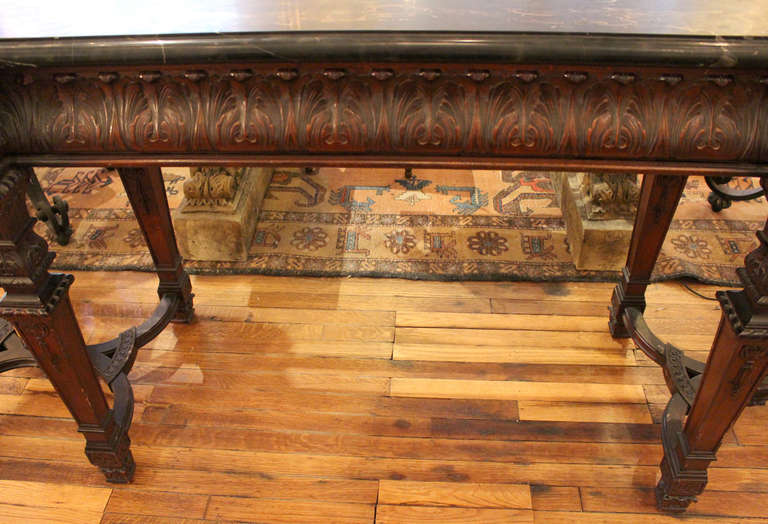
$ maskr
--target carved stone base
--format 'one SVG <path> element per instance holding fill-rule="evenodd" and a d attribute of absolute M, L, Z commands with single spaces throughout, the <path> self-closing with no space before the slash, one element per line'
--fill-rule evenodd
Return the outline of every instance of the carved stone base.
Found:
<path fill-rule="evenodd" d="M 185 197 L 181 205 L 174 213 L 174 223 L 179 250 L 184 258 L 197 260 L 224 261 L 241 261 L 246 260 L 255 229 L 262 201 L 271 179 L 272 169 L 260 168 L 231 169 L 213 168 L 193 168 L 193 176 L 184 186 Z"/>
<path fill-rule="evenodd" d="M 588 270 L 619 270 L 624 266 L 630 243 L 634 220 L 611 213 L 610 208 L 597 219 L 592 218 L 596 207 L 593 196 L 584 194 L 584 174 L 552 173 L 551 177 L 559 195 L 561 207 L 566 223 L 568 240 L 574 263 L 577 269 Z"/>

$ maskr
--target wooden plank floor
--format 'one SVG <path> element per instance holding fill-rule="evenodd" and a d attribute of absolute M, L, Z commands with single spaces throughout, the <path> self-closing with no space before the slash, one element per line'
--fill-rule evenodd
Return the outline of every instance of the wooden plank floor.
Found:
<path fill-rule="evenodd" d="M 658 423 L 667 395 L 660 370 L 625 340 L 613 340 L 607 332 L 607 310 L 612 284 L 556 283 L 413 282 L 398 280 L 228 276 L 192 278 L 199 321 L 192 325 L 172 325 L 140 352 L 131 377 L 138 400 L 131 437 L 138 468 L 133 485 L 109 486 L 83 456 L 83 442 L 46 378 L 36 369 L 16 370 L 0 376 L 0 522 L 147 523 L 230 521 L 311 523 L 528 522 L 675 522 L 680 519 L 657 514 L 652 496 L 661 454 Z M 749 408 L 728 436 L 710 472 L 710 487 L 691 510 L 685 522 L 752 522 L 768 515 L 768 408 Z M 156 303 L 155 280 L 152 274 L 128 273 L 78 273 L 71 293 L 88 343 L 105 340 L 148 315 Z M 690 294 L 677 283 L 664 283 L 649 289 L 647 319 L 658 334 L 704 359 L 719 318 L 719 306 Z M 694 286 L 710 296 L 715 288 Z"/>

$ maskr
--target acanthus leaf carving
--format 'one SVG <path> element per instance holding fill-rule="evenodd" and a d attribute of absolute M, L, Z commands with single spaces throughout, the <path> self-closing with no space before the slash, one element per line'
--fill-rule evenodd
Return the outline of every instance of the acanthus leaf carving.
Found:
<path fill-rule="evenodd" d="M 561 94 L 559 88 L 554 84 L 538 82 L 528 85 L 529 81 L 523 80 L 522 83 L 502 82 L 491 88 L 488 97 L 487 112 L 484 116 L 485 128 L 485 138 L 495 152 L 514 150 L 553 152 L 561 145 L 557 139 L 565 134 L 564 117 L 568 102 Z"/>
<path fill-rule="evenodd" d="M 671 150 L 676 156 L 683 158 L 695 158 L 703 154 L 730 159 L 743 158 L 751 148 L 752 142 L 756 137 L 749 136 L 756 123 L 760 108 L 753 103 L 760 97 L 746 86 L 727 84 L 721 88 L 710 82 L 697 82 L 683 87 L 670 102 L 676 107 L 669 108 L 679 117 L 671 121 L 669 142 Z"/>
<path fill-rule="evenodd" d="M 762 101 L 768 94 L 762 84 L 730 73 L 728 83 L 716 82 L 701 72 L 656 72 L 603 70 L 586 73 L 559 68 L 535 71 L 489 65 L 486 69 L 373 64 L 363 69 L 330 65 L 297 68 L 277 65 L 254 65 L 248 70 L 151 71 L 139 74 L 80 71 L 61 83 L 44 70 L 29 72 L 34 81 L 22 86 L 11 73 L 0 78 L 0 151 L 4 154 L 96 152 L 114 153 L 263 152 L 282 154 L 323 151 L 359 153 L 421 153 L 520 156 L 577 156 L 612 159 L 759 161 L 768 157 L 768 115 Z"/>
<path fill-rule="evenodd" d="M 401 80 L 394 86 L 393 97 L 392 126 L 392 142 L 398 149 L 409 150 L 432 150 L 457 151 L 462 149 L 468 129 L 466 112 L 469 108 L 466 98 L 467 91 L 463 84 L 463 79 L 455 80 L 442 79 L 439 70 L 424 70 L 419 80 L 415 77 Z"/>
<path fill-rule="evenodd" d="M 598 83 L 585 90 L 580 100 L 578 111 L 586 127 L 580 135 L 580 149 L 591 155 L 606 151 L 613 151 L 618 156 L 649 156 L 659 141 L 658 124 L 661 120 L 663 106 L 654 104 L 652 91 L 644 85 L 618 81 L 618 83 Z"/>

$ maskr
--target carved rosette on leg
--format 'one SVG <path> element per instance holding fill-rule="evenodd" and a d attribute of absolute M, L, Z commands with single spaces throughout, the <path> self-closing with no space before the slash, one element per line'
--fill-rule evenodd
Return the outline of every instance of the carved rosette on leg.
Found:
<path fill-rule="evenodd" d="M 113 410 L 108 406 L 89 356 L 67 292 L 74 279 L 71 275 L 51 274 L 47 271 L 54 257 L 44 240 L 32 231 L 35 220 L 28 215 L 25 200 L 26 181 L 35 174 L 29 169 L 12 169 L 0 174 L 0 284 L 7 292 L 0 302 L 0 314 L 13 324 L 71 413 L 86 441 L 86 453 L 94 464 L 101 466 L 109 481 L 129 482 L 135 468 L 126 433 L 131 419 L 116 421 Z M 127 385 L 127 397 L 121 394 L 121 400 L 127 407 L 131 400 L 130 389 Z"/>
<path fill-rule="evenodd" d="M 245 171 L 244 168 L 197 167 L 191 169 L 192 177 L 184 183 L 183 188 L 185 199 L 179 207 L 183 209 L 189 208 L 203 210 L 217 210 L 221 209 L 230 210 L 234 209 L 234 201 Z"/>

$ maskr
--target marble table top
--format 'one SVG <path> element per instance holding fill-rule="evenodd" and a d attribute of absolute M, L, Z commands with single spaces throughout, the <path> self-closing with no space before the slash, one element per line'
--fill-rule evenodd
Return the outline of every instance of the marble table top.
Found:
<path fill-rule="evenodd" d="M 0 38 L 29 38 L 253 32 L 296 31 L 443 31 L 476 32 L 549 32 L 705 36 L 768 36 L 768 3 L 758 0 L 562 0 L 204 0 L 108 0 L 97 2 L 90 0 L 43 0 L 24 2 L 17 0 L 0 0 Z"/>

